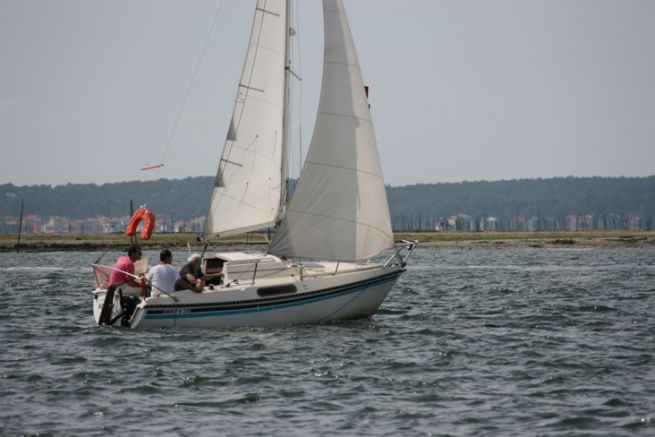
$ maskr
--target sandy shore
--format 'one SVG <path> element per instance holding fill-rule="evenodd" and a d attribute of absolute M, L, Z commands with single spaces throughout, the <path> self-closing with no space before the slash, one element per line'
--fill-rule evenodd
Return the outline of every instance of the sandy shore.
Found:
<path fill-rule="evenodd" d="M 130 239 L 123 234 L 69 234 L 64 233 L 60 234 L 44 234 L 26 235 L 21 238 L 20 250 L 28 252 L 51 251 L 66 251 L 70 250 L 83 251 L 98 251 L 113 250 L 122 251 L 127 249 L 131 244 Z M 202 247 L 202 243 L 197 241 L 196 234 L 186 233 L 182 234 L 156 234 L 146 241 L 138 240 L 137 242 L 143 249 L 180 248 L 186 248 L 190 246 L 195 249 Z M 226 248 L 243 247 L 253 245 L 263 245 L 268 243 L 265 234 L 237 238 L 219 239 L 211 242 L 209 248 Z M 0 234 L 0 252 L 16 251 L 17 235 Z"/>
<path fill-rule="evenodd" d="M 481 248 L 496 249 L 537 248 L 602 248 L 625 247 L 655 247 L 655 238 L 651 237 L 602 238 L 596 237 L 590 238 L 578 237 L 561 239 L 535 239 L 531 238 L 519 239 L 501 239 L 479 240 L 443 241 L 431 241 L 421 242 L 419 247 L 424 248 L 449 249 Z"/>
<path fill-rule="evenodd" d="M 562 248 L 655 247 L 655 231 L 581 231 L 579 232 L 490 232 L 468 233 L 453 232 L 445 233 L 413 233 L 409 232 L 395 233 L 396 240 L 405 239 L 420 240 L 420 248 L 439 249 L 467 249 Z M 69 250 L 88 251 L 125 250 L 130 244 L 129 239 L 122 234 L 37 234 L 22 236 L 21 251 L 64 251 Z M 155 234 L 151 240 L 138 242 L 146 249 L 158 249 L 163 247 L 176 248 L 186 248 L 188 243 L 193 248 L 201 247 L 194 234 Z M 228 248 L 234 249 L 257 245 L 267 245 L 268 237 L 264 232 L 242 236 L 212 241 L 209 247 L 213 251 Z M 0 252 L 16 251 L 16 234 L 0 234 Z"/>
<path fill-rule="evenodd" d="M 419 247 L 428 248 L 448 249 L 461 248 L 486 248 L 491 249 L 524 248 L 592 248 L 633 247 L 655 247 L 655 232 L 651 231 L 580 231 L 576 232 L 502 232 L 460 233 L 399 233 L 396 237 L 411 239 L 417 239 L 421 242 Z"/>

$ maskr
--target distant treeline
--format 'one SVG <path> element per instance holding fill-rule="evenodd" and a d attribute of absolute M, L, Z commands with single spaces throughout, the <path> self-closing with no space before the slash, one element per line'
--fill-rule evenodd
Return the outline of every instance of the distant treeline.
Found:
<path fill-rule="evenodd" d="M 93 184 L 69 184 L 56 186 L 42 185 L 26 186 L 0 185 L 0 216 L 16 216 L 20 209 L 20 199 L 25 198 L 25 214 L 36 214 L 42 216 L 61 216 L 73 219 L 81 219 L 101 216 L 114 217 L 129 215 L 129 200 L 133 200 L 135 209 L 147 202 L 148 207 L 160 215 L 169 217 L 176 221 L 206 215 L 215 178 L 203 176 L 176 180 L 162 179 L 155 181 L 135 181 L 97 185 Z"/>
<path fill-rule="evenodd" d="M 622 229 L 636 228 L 649 229 L 653 227 L 655 216 L 655 176 L 645 177 L 611 177 L 530 179 L 489 182 L 473 182 L 426 184 L 387 188 L 393 227 L 397 230 L 431 230 L 439 227 L 445 230 L 481 230 L 490 228 L 512 230 L 541 230 L 581 228 Z M 69 184 L 52 187 L 47 185 L 28 186 L 0 185 L 0 217 L 15 217 L 19 214 L 21 197 L 25 199 L 25 214 L 35 214 L 43 217 L 58 216 L 79 219 L 102 216 L 110 218 L 129 215 L 129 200 L 133 199 L 135 208 L 146 202 L 159 216 L 172 220 L 189 220 L 206 214 L 215 177 L 193 177 L 179 180 L 137 181 L 98 185 L 92 184 Z"/>
<path fill-rule="evenodd" d="M 413 185 L 387 188 L 394 229 L 401 230 L 433 229 L 445 221 L 459 216 L 454 226 L 463 230 L 481 230 L 480 223 L 489 224 L 503 230 L 553 230 L 582 228 L 595 229 L 651 229 L 655 218 L 655 176 L 643 177 L 610 177 L 527 179 L 487 182 L 469 182 Z M 447 226 L 452 229 L 452 221 Z"/>

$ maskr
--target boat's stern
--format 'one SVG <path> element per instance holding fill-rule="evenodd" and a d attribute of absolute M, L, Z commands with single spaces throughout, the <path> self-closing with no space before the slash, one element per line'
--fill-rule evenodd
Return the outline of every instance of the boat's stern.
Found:
<path fill-rule="evenodd" d="M 93 291 L 93 312 L 95 321 L 97 325 L 113 325 L 119 322 L 123 326 L 137 326 L 132 324 L 138 306 L 142 304 L 141 291 L 140 287 L 133 287 L 125 283 L 108 286 L 108 280 L 109 276 L 108 272 L 110 268 L 105 266 L 93 265 L 96 283 L 96 287 Z"/>
<path fill-rule="evenodd" d="M 125 327 L 132 327 L 137 326 L 135 322 L 138 317 L 138 309 L 142 307 L 143 301 L 138 295 L 132 291 L 133 287 L 109 287 L 108 289 L 96 288 L 93 292 L 93 313 L 96 324 L 101 325 L 112 325 L 119 324 Z"/>

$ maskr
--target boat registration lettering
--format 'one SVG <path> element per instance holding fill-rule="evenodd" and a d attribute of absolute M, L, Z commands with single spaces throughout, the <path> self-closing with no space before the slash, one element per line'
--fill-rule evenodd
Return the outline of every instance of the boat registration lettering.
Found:
<path fill-rule="evenodd" d="M 176 308 L 172 309 L 166 309 L 162 311 L 162 314 L 168 315 L 172 315 L 187 314 L 191 312 L 190 309 L 180 308 Z"/>

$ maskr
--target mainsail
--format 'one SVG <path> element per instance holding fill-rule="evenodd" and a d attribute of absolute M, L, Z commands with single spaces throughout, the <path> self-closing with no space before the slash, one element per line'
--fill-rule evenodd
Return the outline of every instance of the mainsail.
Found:
<path fill-rule="evenodd" d="M 342 0 L 324 0 L 324 18 L 325 46 L 322 87 L 318 115 L 309 151 L 295 192 L 268 252 L 280 256 L 348 261 L 363 261 L 394 245 L 385 190 L 370 113 L 357 57 Z"/>
<path fill-rule="evenodd" d="M 278 212 L 285 189 L 285 180 L 283 164 L 285 71 L 287 28 L 287 0 L 257 0 L 255 13 L 248 50 L 239 85 L 232 117 L 220 160 L 212 197 L 203 232 L 205 236 L 234 234 L 273 226 L 278 216 Z"/>

